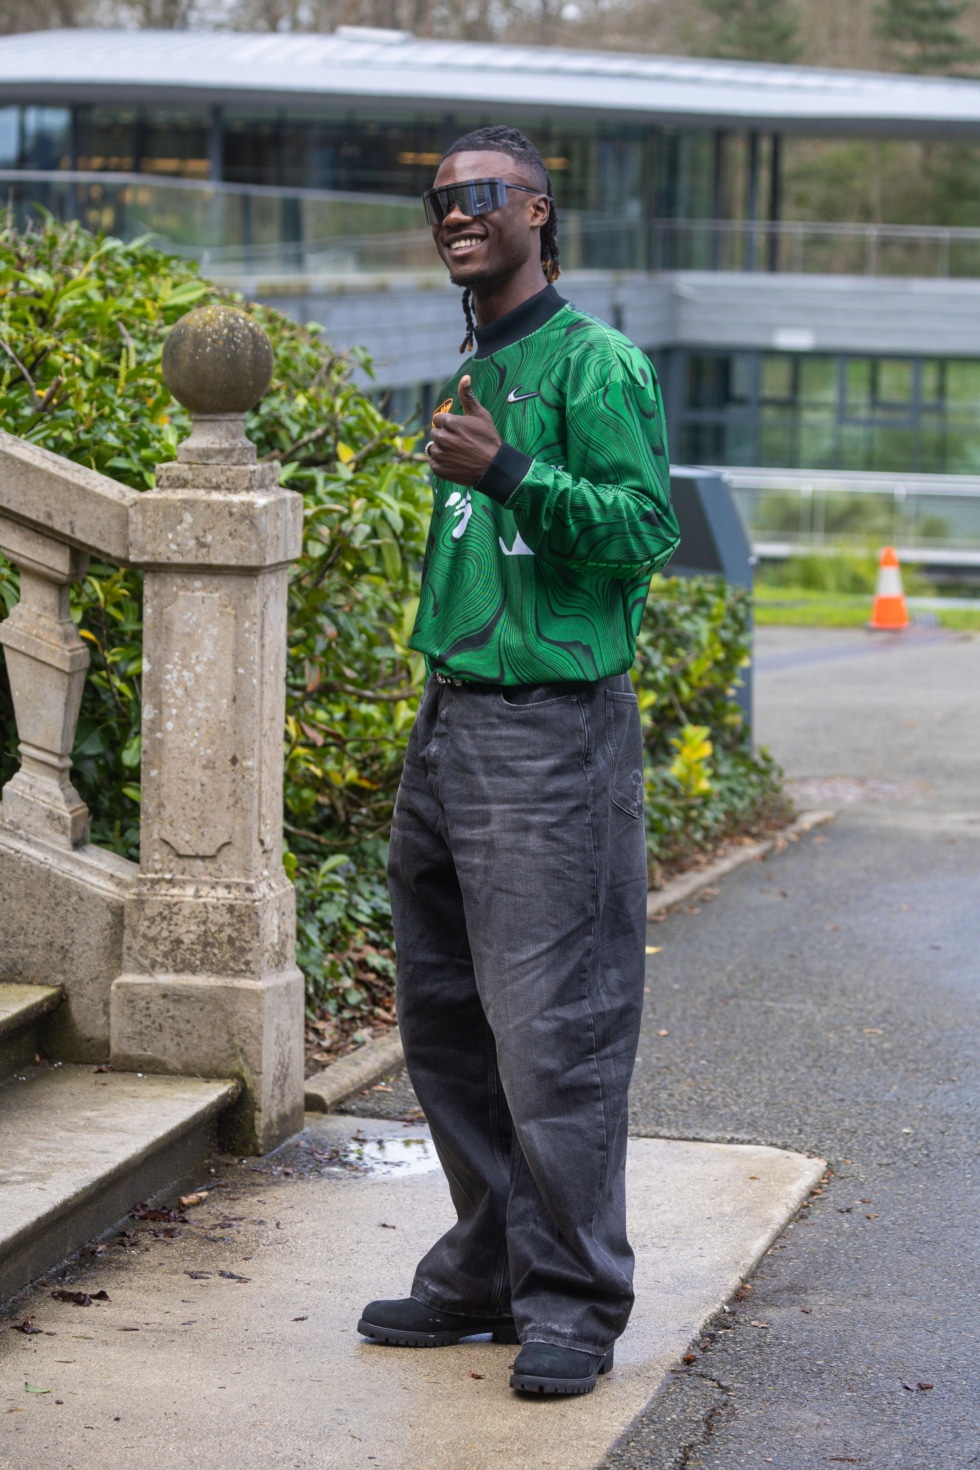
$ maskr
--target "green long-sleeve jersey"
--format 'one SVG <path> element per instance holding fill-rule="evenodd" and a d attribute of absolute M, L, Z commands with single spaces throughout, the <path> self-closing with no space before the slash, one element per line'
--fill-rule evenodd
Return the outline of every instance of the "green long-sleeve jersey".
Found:
<path fill-rule="evenodd" d="M 422 591 L 411 646 L 425 655 L 429 669 L 467 680 L 507 685 L 601 678 L 626 671 L 633 662 L 636 638 L 652 574 L 669 560 L 680 539 L 669 495 L 669 470 L 661 395 L 650 361 L 626 337 L 567 302 L 551 286 L 478 334 L 476 353 L 443 388 L 441 410 L 459 413 L 458 379 L 469 372 L 475 397 L 489 411 L 504 442 L 491 467 L 473 490 L 433 476 L 433 514 L 423 569 Z"/>

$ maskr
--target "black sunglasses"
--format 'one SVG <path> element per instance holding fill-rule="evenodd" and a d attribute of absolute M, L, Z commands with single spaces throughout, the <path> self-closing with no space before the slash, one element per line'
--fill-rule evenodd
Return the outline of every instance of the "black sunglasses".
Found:
<path fill-rule="evenodd" d="M 549 197 L 544 191 L 526 186 L 511 184 L 498 177 L 469 180 L 442 187 L 434 187 L 425 191 L 422 196 L 428 222 L 432 226 L 440 225 L 455 205 L 465 217 L 474 217 L 492 212 L 505 206 L 507 201 L 507 189 L 513 189 Z"/>

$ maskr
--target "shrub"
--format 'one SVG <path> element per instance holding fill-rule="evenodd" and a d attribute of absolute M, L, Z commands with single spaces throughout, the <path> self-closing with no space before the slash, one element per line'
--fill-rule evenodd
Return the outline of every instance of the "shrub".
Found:
<path fill-rule="evenodd" d="M 5 429 L 142 490 L 154 483 L 154 465 L 171 459 L 190 422 L 163 386 L 158 363 L 166 330 L 190 306 L 230 299 L 252 312 L 271 336 L 277 365 L 270 393 L 248 416 L 246 427 L 262 458 L 279 458 L 282 482 L 303 494 L 305 505 L 304 549 L 291 577 L 285 762 L 286 868 L 298 888 L 298 955 L 322 1026 L 351 1029 L 374 1016 L 389 1019 L 392 954 L 383 866 L 391 811 L 424 666 L 407 647 L 415 612 L 429 501 L 427 467 L 414 439 L 389 420 L 353 378 L 360 356 L 334 354 L 315 328 L 300 327 L 276 311 L 245 303 L 199 279 L 196 268 L 143 242 L 127 244 L 48 221 L 19 233 L 9 217 L 0 223 L 0 421 Z M 672 863 L 775 810 L 779 800 L 777 772 L 766 756 L 753 755 L 731 694 L 748 650 L 749 602 L 745 595 L 712 581 L 656 580 L 643 625 L 634 675 L 646 729 L 649 848 L 653 865 Z M 76 785 L 92 810 L 95 840 L 129 857 L 137 856 L 140 741 L 141 586 L 138 572 L 95 564 L 73 594 L 73 615 L 92 652 L 74 753 Z M 8 688 L 0 677 L 0 780 L 16 768 L 16 739 Z M 0 617 L 16 601 L 16 572 L 0 558 Z"/>

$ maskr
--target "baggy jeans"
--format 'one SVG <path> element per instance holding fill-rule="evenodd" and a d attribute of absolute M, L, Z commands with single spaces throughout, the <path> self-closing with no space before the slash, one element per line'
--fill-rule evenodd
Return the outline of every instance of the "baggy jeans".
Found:
<path fill-rule="evenodd" d="M 643 994 L 646 881 L 641 734 L 636 697 L 626 674 L 594 682 L 487 690 L 428 683 L 412 733 L 392 824 L 389 876 L 396 944 L 398 1012 L 409 1075 L 431 1129 L 459 1219 L 419 1262 L 412 1296 L 439 1311 L 514 1318 L 520 1338 L 603 1354 L 624 1329 L 632 1306 L 633 1255 L 626 1234 L 625 1183 L 628 1090 L 636 1053 Z"/>

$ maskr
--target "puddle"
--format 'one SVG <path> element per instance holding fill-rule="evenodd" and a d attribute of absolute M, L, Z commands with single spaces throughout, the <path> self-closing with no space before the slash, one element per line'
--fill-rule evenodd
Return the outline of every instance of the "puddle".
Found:
<path fill-rule="evenodd" d="M 267 1157 L 249 1165 L 251 1171 L 281 1178 L 399 1177 L 430 1172 L 441 1167 L 431 1138 L 416 1126 L 409 1133 L 389 1126 L 360 1126 L 352 1135 L 350 1118 L 332 1116 L 311 1127 Z"/>
<path fill-rule="evenodd" d="M 383 1136 L 374 1138 L 355 1135 L 342 1150 L 347 1163 L 361 1169 L 367 1174 L 381 1176 L 403 1175 L 424 1173 L 441 1167 L 431 1138 L 418 1136 L 412 1137 Z"/>

